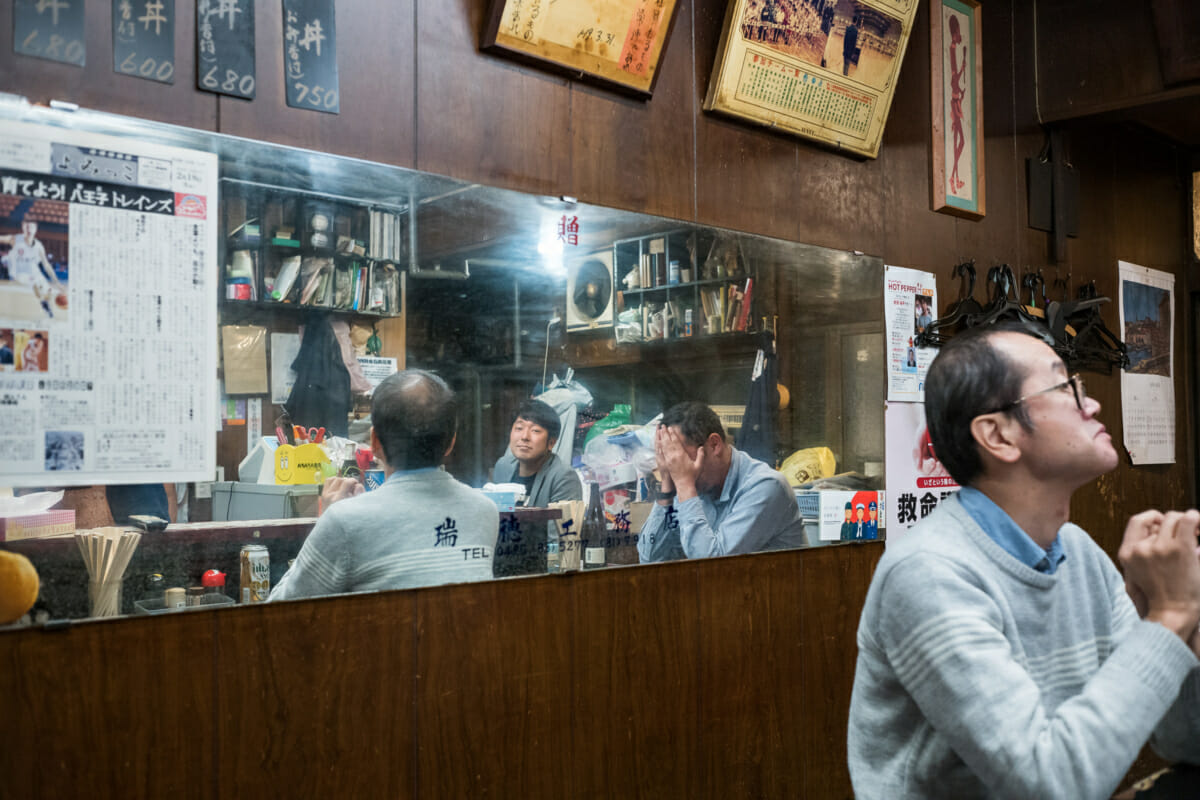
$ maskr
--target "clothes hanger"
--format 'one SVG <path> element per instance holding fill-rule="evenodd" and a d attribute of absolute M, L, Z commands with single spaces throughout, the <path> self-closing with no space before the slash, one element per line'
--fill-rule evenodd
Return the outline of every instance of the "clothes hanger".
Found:
<path fill-rule="evenodd" d="M 976 280 L 976 271 L 973 260 L 956 264 L 951 274 L 961 280 L 959 299 L 943 312 L 943 316 L 930 323 L 924 331 L 917 335 L 914 344 L 919 347 L 930 346 L 939 346 L 948 341 L 950 337 L 946 332 L 962 324 L 968 324 L 970 318 L 983 312 L 983 308 L 973 296 Z"/>
<path fill-rule="evenodd" d="M 1099 306 L 1110 301 L 1107 297 L 1099 296 L 1093 280 L 1079 289 L 1080 301 L 1067 317 L 1078 331 L 1073 341 L 1074 347 L 1079 363 L 1086 368 L 1111 372 L 1112 367 L 1127 368 L 1130 364 L 1127 348 L 1123 341 L 1112 332 L 1103 321 Z"/>
<path fill-rule="evenodd" d="M 1015 297 L 1016 283 L 1011 267 L 1007 263 L 990 267 L 988 277 L 990 302 L 980 315 L 968 320 L 968 325 L 972 327 L 991 324 L 1003 319 L 1013 318 L 1033 323 L 1044 323 L 1044 321 L 1029 313 L 1019 299 Z"/>

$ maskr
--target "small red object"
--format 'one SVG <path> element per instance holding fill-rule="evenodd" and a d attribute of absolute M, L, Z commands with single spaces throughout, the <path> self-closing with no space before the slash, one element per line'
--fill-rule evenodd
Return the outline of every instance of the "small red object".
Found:
<path fill-rule="evenodd" d="M 226 574 L 215 569 L 211 569 L 202 574 L 201 583 L 203 587 L 224 587 L 226 580 Z"/>
<path fill-rule="evenodd" d="M 356 451 L 355 456 L 356 462 L 360 470 L 364 471 L 368 469 L 374 459 L 372 450 L 370 448 L 360 447 Z"/>

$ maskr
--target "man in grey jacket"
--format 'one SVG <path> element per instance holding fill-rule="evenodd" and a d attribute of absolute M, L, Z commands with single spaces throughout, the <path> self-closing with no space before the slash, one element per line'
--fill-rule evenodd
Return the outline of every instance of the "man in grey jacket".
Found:
<path fill-rule="evenodd" d="M 498 483 L 519 483 L 525 486 L 525 507 L 547 507 L 551 502 L 582 499 L 582 485 L 575 472 L 553 453 L 553 449 L 561 431 L 561 424 L 553 408 L 540 400 L 527 400 L 521 404 L 510 431 L 509 450 L 496 462 L 493 472 L 493 480 Z"/>
<path fill-rule="evenodd" d="M 1200 764 L 1200 565 L 1195 554 L 1200 513 L 1146 511 L 1129 520 L 1119 553 L 1124 579 L 1101 548 L 1068 517 L 1073 491 L 1116 467 L 1118 454 L 1081 380 L 1033 330 L 1005 324 L 961 333 L 945 346 L 930 367 L 925 387 L 926 412 L 933 449 L 962 489 L 900 539 L 890 542 L 872 580 L 858 629 L 858 657 L 849 717 L 848 752 L 851 777 L 858 800 L 914 798 L 1109 798 L 1147 740 L 1168 760 Z"/>

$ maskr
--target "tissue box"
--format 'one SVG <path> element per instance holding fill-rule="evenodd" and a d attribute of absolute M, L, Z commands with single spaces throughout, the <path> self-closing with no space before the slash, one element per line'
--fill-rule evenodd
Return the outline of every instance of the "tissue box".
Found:
<path fill-rule="evenodd" d="M 9 541 L 72 534 L 75 530 L 75 509 L 54 509 L 37 513 L 5 517 L 0 517 L 0 541 Z"/>

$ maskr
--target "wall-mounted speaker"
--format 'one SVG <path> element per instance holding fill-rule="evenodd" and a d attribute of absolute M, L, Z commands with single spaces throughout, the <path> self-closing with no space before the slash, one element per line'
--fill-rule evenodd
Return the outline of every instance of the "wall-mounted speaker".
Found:
<path fill-rule="evenodd" d="M 575 331 L 608 328 L 613 327 L 614 311 L 613 250 L 607 249 L 567 262 L 566 331 Z"/>

